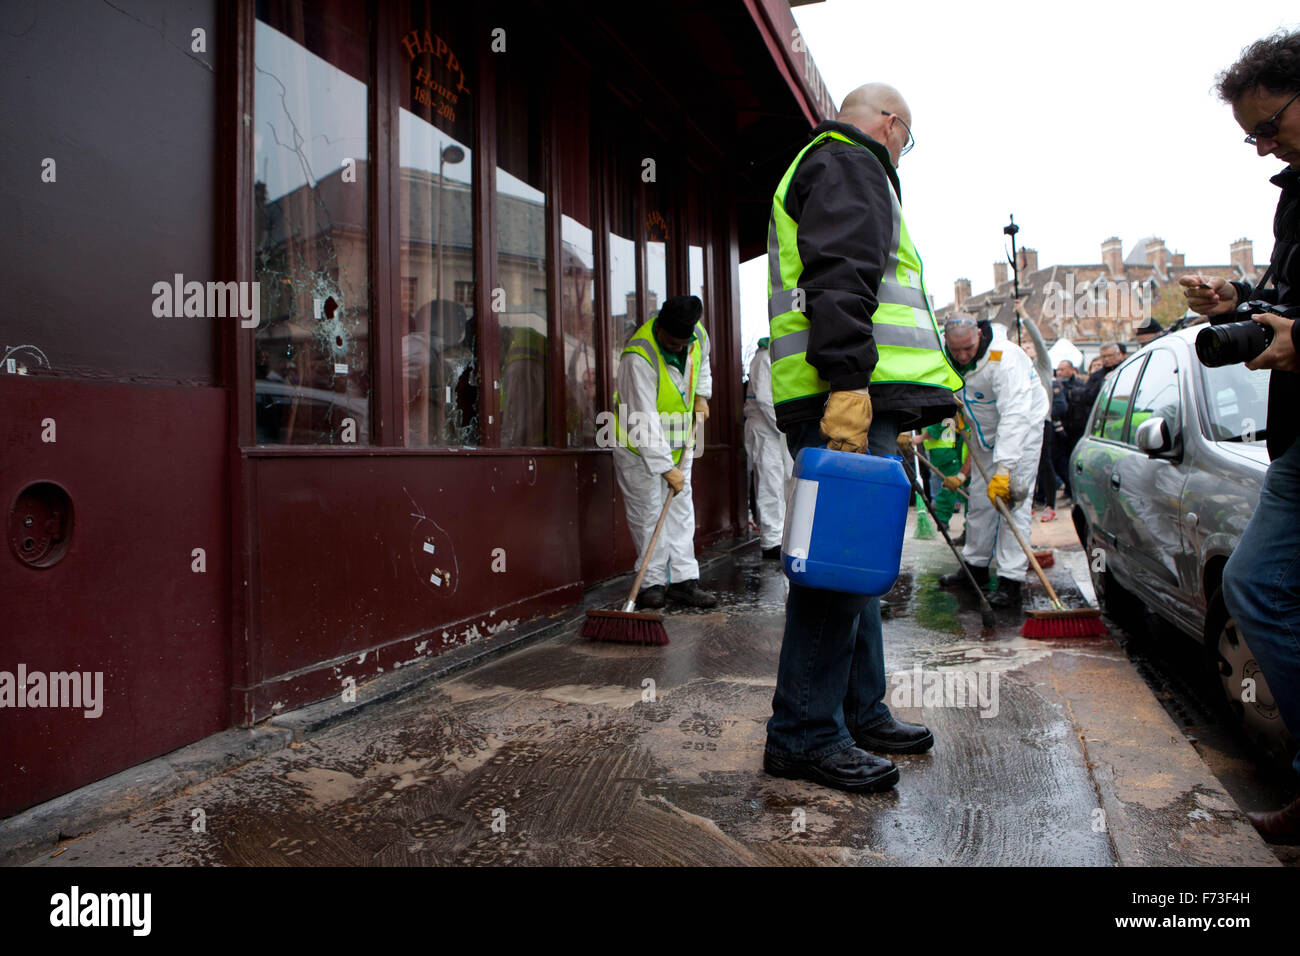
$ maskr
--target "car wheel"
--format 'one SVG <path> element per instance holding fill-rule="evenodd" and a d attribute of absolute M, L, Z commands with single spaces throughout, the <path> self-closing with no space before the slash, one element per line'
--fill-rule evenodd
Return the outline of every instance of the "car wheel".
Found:
<path fill-rule="evenodd" d="M 1099 608 L 1113 618 L 1121 618 L 1130 613 L 1136 605 L 1131 594 L 1116 582 L 1114 574 L 1109 570 L 1109 560 L 1106 552 L 1098 540 L 1094 530 L 1089 524 L 1086 528 L 1086 557 L 1089 573 Z"/>
<path fill-rule="evenodd" d="M 1216 590 L 1209 604 L 1205 628 L 1205 647 L 1211 663 L 1218 675 L 1226 704 L 1234 720 L 1251 743 L 1261 751 L 1276 760 L 1287 763 L 1293 748 L 1270 689 L 1251 651 L 1241 636 L 1223 601 L 1221 590 Z"/>

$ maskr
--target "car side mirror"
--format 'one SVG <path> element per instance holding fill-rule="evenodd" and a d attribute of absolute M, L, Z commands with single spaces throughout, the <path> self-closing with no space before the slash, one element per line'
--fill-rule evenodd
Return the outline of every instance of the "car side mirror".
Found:
<path fill-rule="evenodd" d="M 1140 424 L 1135 435 L 1135 442 L 1139 450 L 1150 456 L 1155 456 L 1169 452 L 1172 447 L 1172 441 L 1166 421 L 1161 417 L 1152 417 Z"/>

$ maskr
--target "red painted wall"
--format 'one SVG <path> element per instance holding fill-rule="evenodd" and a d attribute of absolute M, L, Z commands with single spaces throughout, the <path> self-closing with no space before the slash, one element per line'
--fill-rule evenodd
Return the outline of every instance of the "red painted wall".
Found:
<path fill-rule="evenodd" d="M 229 562 L 225 442 L 228 397 L 222 389 L 88 384 L 23 376 L 0 376 L 0 503 L 7 528 L 14 500 L 29 483 L 42 480 L 60 484 L 71 497 L 75 515 L 68 553 L 53 567 L 35 570 L 19 562 L 5 540 L 0 558 L 0 670 L 15 673 L 19 662 L 32 671 L 103 672 L 103 714 L 95 719 L 70 709 L 0 709 L 0 817 L 228 727 Z M 192 571 L 194 548 L 205 549 L 206 572 Z M 54 420 L 54 442 L 41 441 L 47 419 Z"/>

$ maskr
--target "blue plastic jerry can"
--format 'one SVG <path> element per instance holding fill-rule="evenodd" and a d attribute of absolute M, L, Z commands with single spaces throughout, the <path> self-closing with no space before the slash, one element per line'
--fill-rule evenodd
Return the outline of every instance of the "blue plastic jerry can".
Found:
<path fill-rule="evenodd" d="M 787 505 L 781 562 L 788 580 L 808 587 L 873 596 L 887 594 L 898 578 L 909 500 L 912 490 L 900 457 L 841 452 L 811 447 L 802 449 L 796 458 Z"/>

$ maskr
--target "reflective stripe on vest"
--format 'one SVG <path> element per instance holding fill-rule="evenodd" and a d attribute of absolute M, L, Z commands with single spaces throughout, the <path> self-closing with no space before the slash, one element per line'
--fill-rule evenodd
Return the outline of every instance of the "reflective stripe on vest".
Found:
<path fill-rule="evenodd" d="M 668 371 L 669 367 L 653 334 L 653 318 L 636 330 L 620 354 L 620 358 L 632 353 L 642 356 L 648 361 L 658 376 L 657 405 L 661 430 L 668 445 L 672 450 L 672 459 L 675 466 L 680 464 L 683 450 L 689 446 L 694 427 L 694 400 L 702 362 L 703 346 L 707 339 L 707 334 L 702 324 L 696 323 L 696 340 L 691 344 L 688 360 L 688 378 L 686 395 L 680 391 Z M 616 432 L 620 445 L 636 454 L 641 454 L 627 432 L 619 393 L 615 391 L 613 398 Z"/>
<path fill-rule="evenodd" d="M 900 200 L 890 185 L 892 233 L 885 269 L 877 295 L 878 306 L 872 318 L 872 336 L 879 358 L 871 377 L 870 385 L 907 383 L 957 389 L 963 384 L 942 349 L 939 329 L 924 290 L 921 262 L 902 217 Z M 807 152 L 829 138 L 867 149 L 836 131 L 826 131 L 815 138 L 793 159 L 774 195 L 768 235 L 770 345 L 773 375 L 773 395 L 775 405 L 829 392 L 829 385 L 805 359 L 811 328 L 803 308 L 804 291 L 797 287 L 803 268 L 797 245 L 798 224 L 785 211 L 784 201 L 793 177 Z"/>

